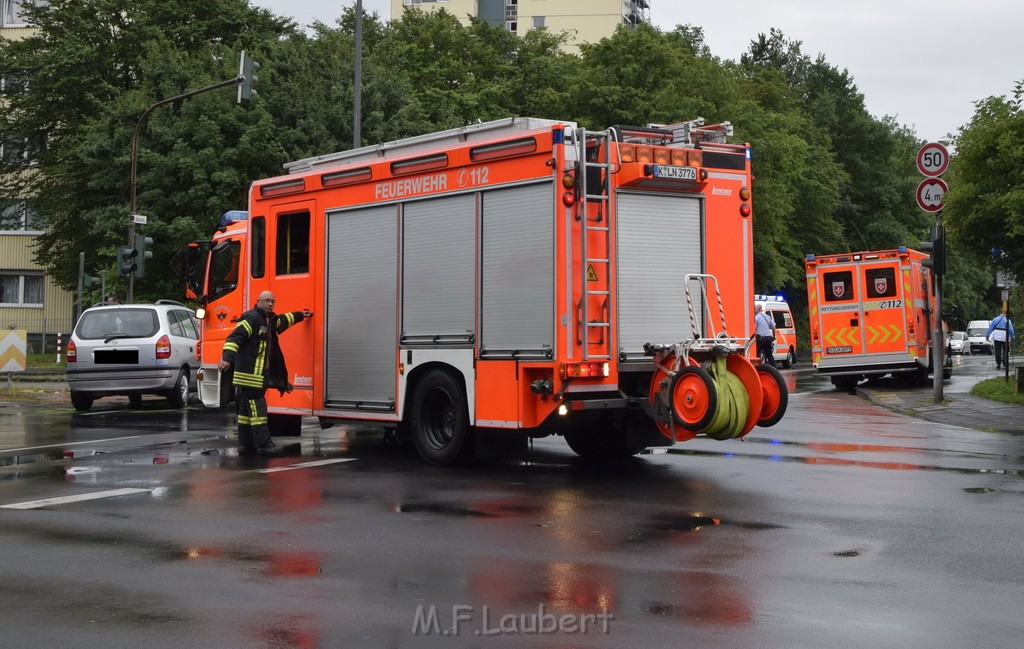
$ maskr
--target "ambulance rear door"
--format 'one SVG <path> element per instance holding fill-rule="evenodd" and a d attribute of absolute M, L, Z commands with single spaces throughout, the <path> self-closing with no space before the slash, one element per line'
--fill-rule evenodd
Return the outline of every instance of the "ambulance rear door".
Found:
<path fill-rule="evenodd" d="M 906 304 L 905 290 L 910 290 L 903 284 L 898 259 L 892 259 L 884 262 L 864 263 L 860 269 L 863 320 L 862 325 L 866 354 L 907 353 L 907 337 L 905 332 L 904 311 Z"/>
<path fill-rule="evenodd" d="M 858 264 L 852 262 L 822 265 L 817 268 L 816 288 L 817 294 L 819 327 L 822 343 L 822 365 L 846 364 L 865 353 L 862 331 L 863 315 L 861 311 L 861 287 Z"/>

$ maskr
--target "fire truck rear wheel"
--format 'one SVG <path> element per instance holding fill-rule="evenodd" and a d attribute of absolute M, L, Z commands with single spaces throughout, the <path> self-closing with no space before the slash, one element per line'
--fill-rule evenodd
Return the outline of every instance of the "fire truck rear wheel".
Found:
<path fill-rule="evenodd" d="M 569 424 L 569 428 L 562 435 L 572 451 L 583 459 L 600 461 L 619 460 L 631 457 L 642 451 L 643 447 L 630 447 L 627 443 L 627 430 L 624 417 L 603 413 L 590 418 L 579 418 Z"/>
<path fill-rule="evenodd" d="M 444 370 L 430 370 L 419 382 L 415 389 L 410 416 L 416 448 L 423 459 L 432 465 L 447 466 L 469 462 L 474 453 L 474 432 L 469 423 L 467 403 L 464 390 L 458 380 Z"/>
<path fill-rule="evenodd" d="M 784 379 L 777 369 L 769 365 L 758 364 L 756 368 L 762 389 L 762 405 L 761 412 L 756 425 L 763 427 L 769 427 L 774 425 L 782 419 L 788 407 L 788 388 Z"/>

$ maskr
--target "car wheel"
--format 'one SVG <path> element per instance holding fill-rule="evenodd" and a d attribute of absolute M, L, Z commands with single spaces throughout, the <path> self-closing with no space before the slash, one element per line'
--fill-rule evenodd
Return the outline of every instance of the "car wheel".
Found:
<path fill-rule="evenodd" d="M 93 403 L 94 397 L 90 394 L 77 391 L 70 391 L 70 400 L 75 410 L 80 411 L 88 411 Z"/>
<path fill-rule="evenodd" d="M 189 393 L 189 379 L 186 371 L 183 367 L 179 372 L 175 385 L 175 388 L 167 393 L 167 398 L 169 403 L 172 408 L 181 408 L 185 406 L 187 402 Z"/>

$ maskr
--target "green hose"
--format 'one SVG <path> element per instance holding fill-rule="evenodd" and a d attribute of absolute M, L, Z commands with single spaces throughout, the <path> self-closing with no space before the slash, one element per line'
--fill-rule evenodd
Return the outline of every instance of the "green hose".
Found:
<path fill-rule="evenodd" d="M 726 357 L 721 356 L 714 359 L 707 369 L 714 383 L 718 396 L 716 411 L 710 423 L 702 432 L 709 437 L 718 440 L 723 440 L 737 437 L 741 435 L 750 410 L 750 399 L 740 379 L 734 374 L 728 371 Z"/>

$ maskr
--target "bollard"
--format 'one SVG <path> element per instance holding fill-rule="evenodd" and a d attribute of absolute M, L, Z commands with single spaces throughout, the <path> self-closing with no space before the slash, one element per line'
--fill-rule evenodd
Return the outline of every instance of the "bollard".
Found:
<path fill-rule="evenodd" d="M 1024 367 L 1019 366 L 1015 368 L 1015 393 L 1020 394 L 1024 393 Z"/>
<path fill-rule="evenodd" d="M 56 340 L 56 363 L 59 364 L 61 363 L 62 349 L 62 333 L 58 333 Z"/>

